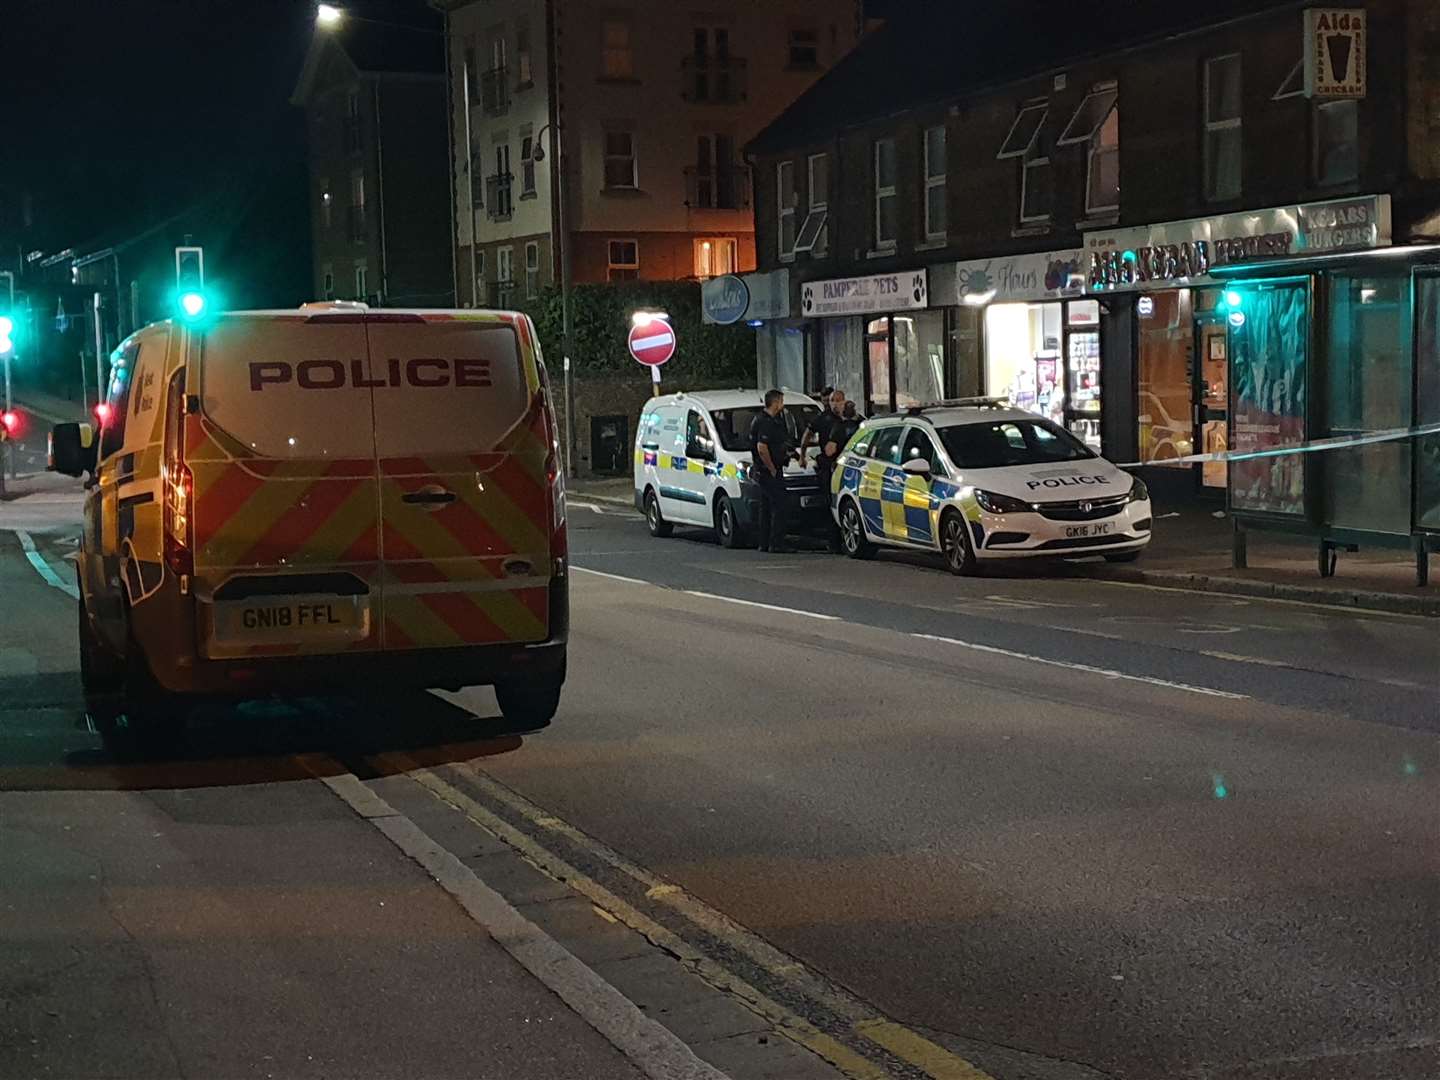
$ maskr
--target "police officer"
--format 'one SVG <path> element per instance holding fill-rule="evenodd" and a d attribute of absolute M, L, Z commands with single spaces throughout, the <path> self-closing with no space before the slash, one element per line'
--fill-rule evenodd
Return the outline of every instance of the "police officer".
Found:
<path fill-rule="evenodd" d="M 821 409 L 807 425 L 803 433 L 799 450 L 799 459 L 801 466 L 805 464 L 808 450 L 812 444 L 823 450 L 828 434 L 828 429 L 838 415 L 831 407 L 831 399 L 835 388 L 827 385 L 816 395 L 821 404 Z"/>
<path fill-rule="evenodd" d="M 762 501 L 758 541 L 760 550 L 775 553 L 785 553 L 790 550 L 785 543 L 788 513 L 787 497 L 782 473 L 790 452 L 788 429 L 781 415 L 784 408 L 784 393 L 777 389 L 770 389 L 764 396 L 764 411 L 753 420 L 749 434 L 754 477 L 761 491 Z"/>
<path fill-rule="evenodd" d="M 847 432 L 843 412 L 847 404 L 844 392 L 837 388 L 831 391 L 825 403 L 826 409 L 810 426 L 809 431 L 817 434 L 819 450 L 815 463 L 816 475 L 822 495 L 828 508 L 832 498 L 832 480 L 839 453 L 848 442 L 854 428 Z M 827 542 L 832 554 L 841 551 L 839 532 L 832 518 L 827 523 Z"/>

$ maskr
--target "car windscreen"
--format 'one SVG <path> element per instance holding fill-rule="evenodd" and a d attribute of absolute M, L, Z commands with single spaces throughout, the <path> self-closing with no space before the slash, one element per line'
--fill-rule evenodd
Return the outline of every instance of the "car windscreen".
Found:
<path fill-rule="evenodd" d="M 760 404 L 738 408 L 713 410 L 711 414 L 717 429 L 716 433 L 723 447 L 730 452 L 749 452 L 749 434 L 752 423 L 764 410 Z M 798 445 L 805 428 L 818 415 L 819 409 L 812 405 L 786 405 L 782 413 L 793 442 Z"/>
<path fill-rule="evenodd" d="M 953 462 L 960 470 L 1039 465 L 1091 459 L 1097 456 L 1072 435 L 1048 420 L 1038 418 L 961 424 L 937 429 L 939 436 Z"/>

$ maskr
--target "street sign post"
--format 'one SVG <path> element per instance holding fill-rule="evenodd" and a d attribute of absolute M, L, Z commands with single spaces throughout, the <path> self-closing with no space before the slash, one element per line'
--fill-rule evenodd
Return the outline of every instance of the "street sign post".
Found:
<path fill-rule="evenodd" d="M 629 351 L 638 362 L 649 367 L 654 385 L 658 388 L 661 380 L 660 369 L 675 354 L 677 341 L 675 333 L 666 316 L 638 313 L 634 316 L 627 342 Z"/>

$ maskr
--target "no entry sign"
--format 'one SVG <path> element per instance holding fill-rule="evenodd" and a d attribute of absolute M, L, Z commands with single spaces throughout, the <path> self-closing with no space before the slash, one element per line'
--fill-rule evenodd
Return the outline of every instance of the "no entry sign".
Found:
<path fill-rule="evenodd" d="M 653 367 L 661 366 L 673 357 L 676 347 L 676 334 L 667 320 L 657 318 L 632 325 L 628 335 L 628 347 L 631 354 L 640 363 Z"/>

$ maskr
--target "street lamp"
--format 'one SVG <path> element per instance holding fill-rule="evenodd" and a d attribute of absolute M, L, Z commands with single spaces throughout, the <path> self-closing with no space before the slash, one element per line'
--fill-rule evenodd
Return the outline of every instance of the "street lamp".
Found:
<path fill-rule="evenodd" d="M 571 376 L 572 309 L 571 300 L 572 280 L 570 244 L 566 230 L 567 196 L 566 172 L 563 162 L 563 149 L 558 124 L 546 123 L 535 135 L 531 160 L 542 163 L 546 156 L 543 137 L 548 131 L 555 144 L 555 164 L 552 170 L 552 179 L 557 186 L 555 235 L 559 243 L 562 310 L 562 348 L 565 407 L 565 465 L 567 475 L 573 476 L 572 451 L 574 416 L 574 397 Z"/>
<path fill-rule="evenodd" d="M 320 3 L 316 10 L 316 22 L 318 26 L 327 29 L 332 29 L 338 26 L 343 20 L 345 13 L 342 8 L 326 3 Z"/>

